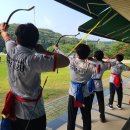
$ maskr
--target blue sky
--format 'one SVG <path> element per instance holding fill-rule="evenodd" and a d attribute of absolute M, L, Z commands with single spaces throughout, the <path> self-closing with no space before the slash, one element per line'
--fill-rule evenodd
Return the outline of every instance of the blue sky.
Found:
<path fill-rule="evenodd" d="M 0 22 L 5 22 L 12 11 L 19 8 L 29 8 L 33 6 L 35 6 L 35 11 L 33 11 L 33 10 L 29 12 L 21 11 L 14 14 L 10 21 L 10 23 L 26 23 L 30 22 L 36 25 L 37 27 L 50 29 L 54 31 L 63 34 L 61 35 L 68 34 L 77 34 L 78 32 L 78 26 L 84 23 L 90 19 L 92 19 L 91 18 L 79 12 L 72 9 L 57 2 L 53 0 L 0 0 L 1 4 L 0 5 Z M 90 35 L 87 39 L 95 40 L 99 39 L 99 37 L 93 36 Z M 86 34 L 82 33 L 79 36 L 79 38 L 81 38 Z"/>

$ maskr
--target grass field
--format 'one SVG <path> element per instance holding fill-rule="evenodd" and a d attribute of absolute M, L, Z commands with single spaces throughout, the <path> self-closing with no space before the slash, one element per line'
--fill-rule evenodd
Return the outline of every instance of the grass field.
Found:
<path fill-rule="evenodd" d="M 68 67 L 67 67 L 63 69 L 59 69 L 58 71 L 58 75 L 56 72 L 42 73 L 41 77 L 42 81 L 42 86 L 46 77 L 47 76 L 48 76 L 48 80 L 45 87 L 44 88 L 43 95 L 46 103 L 47 102 L 53 100 L 62 96 L 64 96 L 68 94 L 69 84 L 69 79 L 70 81 L 69 75 L 69 71 Z M 2 61 L 0 63 L 0 110 L 1 112 L 1 108 L 2 108 L 5 97 L 6 94 L 9 89 L 8 79 L 7 74 L 6 55 L 0 55 L 2 59 Z M 105 87 L 108 87 L 108 78 L 110 74 L 110 71 L 106 71 L 103 76 Z"/>

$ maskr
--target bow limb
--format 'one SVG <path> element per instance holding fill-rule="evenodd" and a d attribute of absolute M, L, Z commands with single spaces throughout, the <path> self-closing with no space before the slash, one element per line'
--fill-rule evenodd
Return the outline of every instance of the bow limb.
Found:
<path fill-rule="evenodd" d="M 61 39 L 62 38 L 66 36 L 75 36 L 75 37 L 81 33 L 79 33 L 75 35 L 63 35 L 60 37 L 59 38 L 57 41 L 56 45 L 54 45 L 58 47 L 58 44 Z"/>
<path fill-rule="evenodd" d="M 17 9 L 12 12 L 9 16 L 6 22 L 7 26 L 13 14 L 19 11 L 28 11 L 32 10 L 35 6 L 30 7 L 32 8 L 26 9 Z"/>

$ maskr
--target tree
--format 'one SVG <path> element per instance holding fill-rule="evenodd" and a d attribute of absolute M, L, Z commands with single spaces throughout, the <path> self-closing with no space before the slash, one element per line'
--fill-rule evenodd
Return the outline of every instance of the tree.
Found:
<path fill-rule="evenodd" d="M 127 44 L 122 42 L 116 42 L 118 41 L 115 42 L 112 44 L 110 49 L 105 53 L 108 57 L 112 57 L 114 55 L 118 53 L 120 53 L 121 49 L 122 50 Z M 127 47 L 126 50 L 125 49 L 122 53 L 121 51 L 122 54 L 123 53 L 125 57 L 125 59 L 129 59 L 130 57 L 130 47 Z"/>

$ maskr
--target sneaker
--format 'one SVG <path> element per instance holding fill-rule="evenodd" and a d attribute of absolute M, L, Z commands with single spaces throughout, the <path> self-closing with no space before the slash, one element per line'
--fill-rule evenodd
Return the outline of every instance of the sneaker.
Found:
<path fill-rule="evenodd" d="M 119 105 L 115 106 L 119 109 L 117 110 L 122 110 L 122 107 Z"/>
<path fill-rule="evenodd" d="M 108 104 L 105 106 L 111 110 L 113 110 L 113 108 L 114 110 L 113 105 Z"/>
<path fill-rule="evenodd" d="M 100 120 L 103 124 L 104 123 L 106 122 L 105 115 L 100 115 Z"/>

